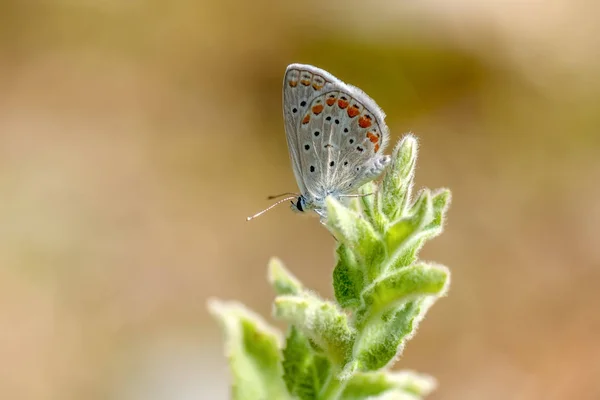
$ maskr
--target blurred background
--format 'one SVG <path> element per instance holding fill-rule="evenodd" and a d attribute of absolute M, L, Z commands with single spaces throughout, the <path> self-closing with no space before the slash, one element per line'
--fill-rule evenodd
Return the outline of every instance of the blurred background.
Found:
<path fill-rule="evenodd" d="M 268 258 L 278 256 L 308 286 L 330 298 L 335 242 L 314 217 L 300 217 L 283 206 L 248 224 L 244 218 L 270 204 L 265 196 L 296 189 L 286 147 L 281 108 L 281 88 L 285 67 L 292 62 L 312 63 L 365 90 L 386 111 L 394 142 L 410 130 L 421 140 L 415 187 L 450 187 L 454 195 L 445 233 L 425 247 L 421 257 L 448 265 L 454 274 L 450 294 L 434 306 L 395 368 L 411 368 L 437 376 L 440 387 L 430 399 L 600 399 L 600 161 L 600 4 L 585 0 L 523 1 L 495 0 L 480 2 L 466 0 L 281 2 L 265 0 L 235 1 L 2 0 L 0 10 L 0 399 L 85 399 L 150 400 L 227 399 L 229 377 L 220 330 L 205 308 L 208 296 L 242 301 L 269 319 L 272 292 L 265 278 Z"/>

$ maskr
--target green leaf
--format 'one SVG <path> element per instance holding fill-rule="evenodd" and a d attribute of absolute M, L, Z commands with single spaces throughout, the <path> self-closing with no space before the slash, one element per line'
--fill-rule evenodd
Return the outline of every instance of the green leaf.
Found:
<path fill-rule="evenodd" d="M 375 396 L 368 397 L 368 400 L 419 400 L 421 399 L 417 396 L 398 390 L 394 390 L 388 391 L 382 394 Z"/>
<path fill-rule="evenodd" d="M 303 292 L 303 287 L 300 281 L 286 269 L 282 262 L 277 258 L 272 258 L 269 262 L 269 267 L 268 280 L 273 286 L 276 293 L 281 295 L 286 294 L 297 294 Z"/>
<path fill-rule="evenodd" d="M 380 317 L 372 320 L 360 330 L 360 335 L 357 339 L 353 351 L 353 359 L 356 360 L 359 370 L 364 371 L 371 371 L 383 368 L 390 364 L 393 359 L 400 355 L 404 342 L 410 338 L 427 308 L 422 307 L 424 300 L 415 300 L 404 304 L 399 309 L 382 314 Z"/>
<path fill-rule="evenodd" d="M 353 357 L 358 363 L 360 370 L 365 371 L 376 370 L 388 365 L 396 357 L 400 355 L 404 344 L 413 334 L 418 324 L 428 309 L 436 300 L 447 291 L 450 277 L 449 272 L 444 266 L 418 264 L 403 269 L 395 270 L 374 283 L 363 292 L 363 307 L 356 312 L 356 324 L 358 332 L 353 351 Z"/>
<path fill-rule="evenodd" d="M 438 265 L 430 265 L 422 263 L 414 265 L 401 269 L 392 271 L 379 279 L 366 288 L 362 294 L 363 303 L 356 313 L 356 324 L 359 328 L 369 319 L 393 307 L 397 307 L 402 304 L 417 297 L 430 296 L 439 296 L 445 293 L 449 279 L 449 272 L 446 267 Z"/>
<path fill-rule="evenodd" d="M 290 295 L 278 296 L 275 300 L 274 313 L 276 317 L 294 325 L 326 353 L 333 362 L 340 365 L 344 363 L 351 348 L 354 337 L 354 331 L 349 327 L 347 316 L 334 304 L 320 299 L 312 295 Z"/>
<path fill-rule="evenodd" d="M 233 377 L 232 390 L 232 398 L 236 400 L 257 399 L 289 399 L 282 375 L 281 356 L 279 348 L 280 339 L 278 333 L 266 324 L 261 317 L 247 309 L 243 305 L 233 302 L 227 303 L 212 299 L 208 303 L 209 310 L 220 321 L 225 333 L 226 343 L 226 353 L 228 357 Z"/>
<path fill-rule="evenodd" d="M 383 181 L 382 212 L 391 221 L 395 220 L 403 216 L 407 204 L 409 204 L 417 156 L 418 143 L 414 135 L 408 134 L 400 141 L 394 150 L 392 156 L 392 162 L 386 173 Z"/>
<path fill-rule="evenodd" d="M 427 234 L 428 239 L 438 235 L 442 232 L 444 221 L 445 215 L 448 209 L 451 202 L 451 192 L 447 189 L 441 189 L 434 192 L 432 197 L 433 215 L 432 221 L 428 225 L 424 227 L 424 230 Z"/>
<path fill-rule="evenodd" d="M 409 215 L 398 220 L 391 225 L 385 235 L 386 244 L 392 260 L 398 257 L 398 251 L 407 241 L 420 232 L 423 227 L 431 223 L 434 217 L 433 208 L 433 204 L 430 192 L 426 189 L 421 191 L 420 195 L 415 203 L 411 208 Z"/>
<path fill-rule="evenodd" d="M 390 270 L 402 268 L 412 264 L 417 260 L 419 251 L 421 250 L 425 242 L 425 238 L 421 234 L 417 234 L 413 239 L 409 240 L 396 251 L 389 267 L 387 268 Z"/>
<path fill-rule="evenodd" d="M 362 210 L 366 217 L 372 221 L 374 215 L 377 211 L 376 206 L 377 185 L 372 181 L 368 182 L 359 188 L 359 193 L 362 197 L 359 197 L 361 204 Z"/>
<path fill-rule="evenodd" d="M 385 246 L 378 233 L 373 229 L 372 225 L 359 214 L 345 207 L 329 195 L 326 200 L 328 213 L 327 225 L 339 241 L 347 246 L 353 253 L 357 260 L 364 268 L 367 279 L 372 280 L 379 275 L 382 264 L 386 256 Z"/>
<path fill-rule="evenodd" d="M 290 393 L 300 399 L 304 399 L 308 400 L 317 398 L 322 388 L 331 366 L 327 358 L 315 352 L 305 335 L 301 333 L 298 329 L 292 326 L 286 341 L 286 346 L 283 351 L 283 367 L 284 373 L 283 378 Z"/>
<path fill-rule="evenodd" d="M 339 202 L 349 209 L 357 213 L 361 213 L 362 212 L 361 199 L 358 197 L 353 197 L 349 198 L 345 198 L 341 201 Z"/>
<path fill-rule="evenodd" d="M 365 284 L 364 274 L 356 262 L 354 255 L 347 248 L 344 244 L 340 244 L 337 248 L 337 261 L 336 266 L 333 272 L 333 282 L 335 297 L 341 307 L 345 307 L 353 308 L 357 307 L 361 304 L 360 296 Z"/>
<path fill-rule="evenodd" d="M 392 372 L 384 371 L 377 372 L 372 372 L 356 373 L 349 381 L 346 386 L 342 396 L 344 400 L 361 400 L 388 393 L 400 393 L 414 395 L 417 399 L 429 394 L 435 389 L 436 385 L 435 379 L 427 375 L 418 374 L 411 371 Z"/>
<path fill-rule="evenodd" d="M 431 213 L 423 209 L 425 204 L 421 201 L 424 196 L 429 196 L 428 191 L 423 191 L 415 204 L 411 209 L 411 215 L 407 218 L 415 229 L 411 234 L 404 238 L 404 242 L 400 242 L 390 258 L 390 265 L 387 269 L 395 269 L 404 267 L 410 265 L 416 261 L 419 252 L 426 241 L 438 235 L 442 232 L 445 215 L 450 202 L 450 192 L 446 189 L 442 189 L 435 192 L 431 197 Z M 404 218 L 398 222 L 404 223 Z M 419 214 L 422 217 L 418 218 Z"/>
<path fill-rule="evenodd" d="M 409 370 L 403 370 L 401 371 L 391 372 L 387 373 L 389 379 L 395 383 L 398 388 L 408 393 L 411 393 L 420 397 L 426 396 L 432 393 L 437 387 L 437 382 L 435 378 L 429 375 L 419 373 Z"/>
<path fill-rule="evenodd" d="M 360 198 L 361 210 L 364 216 L 377 232 L 383 232 L 387 223 L 385 216 L 380 212 L 379 205 L 381 202 L 381 194 L 377 185 L 372 181 L 362 186 L 359 190 Z"/>

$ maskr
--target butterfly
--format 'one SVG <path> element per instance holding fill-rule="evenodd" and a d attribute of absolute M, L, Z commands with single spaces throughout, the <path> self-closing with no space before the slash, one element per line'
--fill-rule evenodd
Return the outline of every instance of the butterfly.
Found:
<path fill-rule="evenodd" d="M 283 115 L 288 148 L 293 170 L 300 193 L 285 193 L 271 198 L 290 195 L 248 219 L 253 219 L 281 203 L 291 200 L 291 208 L 298 212 L 314 211 L 320 216 L 322 222 L 326 217 L 325 197 L 330 196 L 339 200 L 348 197 L 356 197 L 357 188 L 378 177 L 385 169 L 391 160 L 390 156 L 382 154 L 389 140 L 389 132 L 384 120 L 385 115 L 381 108 L 368 95 L 358 88 L 343 82 L 328 72 L 312 65 L 292 64 L 286 68 L 283 85 Z"/>

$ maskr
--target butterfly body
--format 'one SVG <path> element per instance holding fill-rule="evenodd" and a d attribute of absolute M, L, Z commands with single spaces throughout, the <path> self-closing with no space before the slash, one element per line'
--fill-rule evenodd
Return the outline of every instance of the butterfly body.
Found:
<path fill-rule="evenodd" d="M 322 69 L 310 65 L 292 64 L 287 67 L 283 84 L 283 101 L 285 128 L 288 147 L 293 170 L 301 193 L 292 203 L 292 210 L 302 212 L 314 210 L 322 219 L 326 217 L 325 197 L 330 196 L 340 199 L 354 195 L 359 187 L 365 183 L 378 177 L 390 162 L 390 157 L 382 154 L 389 140 L 389 132 L 384 120 L 385 114 L 371 98 L 359 89 L 341 81 Z"/>

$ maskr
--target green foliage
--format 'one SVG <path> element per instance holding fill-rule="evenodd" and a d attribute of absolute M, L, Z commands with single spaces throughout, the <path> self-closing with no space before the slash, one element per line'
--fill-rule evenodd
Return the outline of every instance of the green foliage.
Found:
<path fill-rule="evenodd" d="M 290 393 L 295 396 L 301 399 L 313 399 L 317 398 L 325 382 L 324 381 L 328 375 L 331 364 L 328 358 L 318 352 L 314 351 L 308 339 L 293 324 L 288 335 L 285 348 L 283 351 L 283 365 L 284 373 L 283 378 Z"/>
<path fill-rule="evenodd" d="M 347 315 L 333 303 L 324 301 L 311 294 L 306 293 L 298 296 L 288 295 L 279 296 L 275 299 L 274 312 L 275 317 L 294 325 L 328 355 L 331 360 L 339 364 L 343 363 L 353 341 L 354 335 L 353 330 L 349 327 Z"/>
<path fill-rule="evenodd" d="M 281 378 L 283 371 L 281 363 L 280 338 L 278 332 L 266 325 L 259 316 L 247 309 L 243 305 L 232 302 L 226 303 L 214 299 L 209 301 L 209 309 L 213 315 L 219 319 L 224 330 L 226 339 L 226 354 L 229 360 L 233 376 L 232 398 L 236 400 L 255 399 L 291 399 Z"/>
<path fill-rule="evenodd" d="M 425 396 L 432 392 L 436 386 L 436 382 L 432 377 L 416 373 L 411 371 L 393 372 L 380 372 L 356 373 L 348 382 L 342 396 L 344 400 L 359 400 L 369 398 L 373 398 L 385 394 L 398 394 L 398 398 L 403 395 L 408 396 L 404 398 L 417 398 Z"/>
<path fill-rule="evenodd" d="M 384 399 L 421 399 L 435 388 L 435 379 L 409 371 L 393 372 L 388 369 L 400 356 L 407 340 L 411 338 L 429 307 L 449 289 L 450 273 L 445 266 L 418 261 L 418 253 L 426 241 L 441 234 L 451 194 L 447 189 L 433 191 L 424 188 L 412 200 L 411 195 L 417 152 L 417 140 L 411 135 L 406 135 L 393 151 L 393 160 L 380 187 L 370 181 L 359 190 L 364 195 L 345 206 L 333 198 L 327 198 L 327 227 L 337 239 L 337 260 L 333 275 L 333 284 L 336 302 L 323 300 L 308 290 L 276 259 L 270 260 L 268 278 L 276 293 L 273 311 L 274 317 L 289 324 L 285 346 L 280 346 L 275 333 L 256 316 L 240 306 L 211 302 L 211 310 L 223 323 L 233 376 L 232 395 L 234 399 Z"/>

